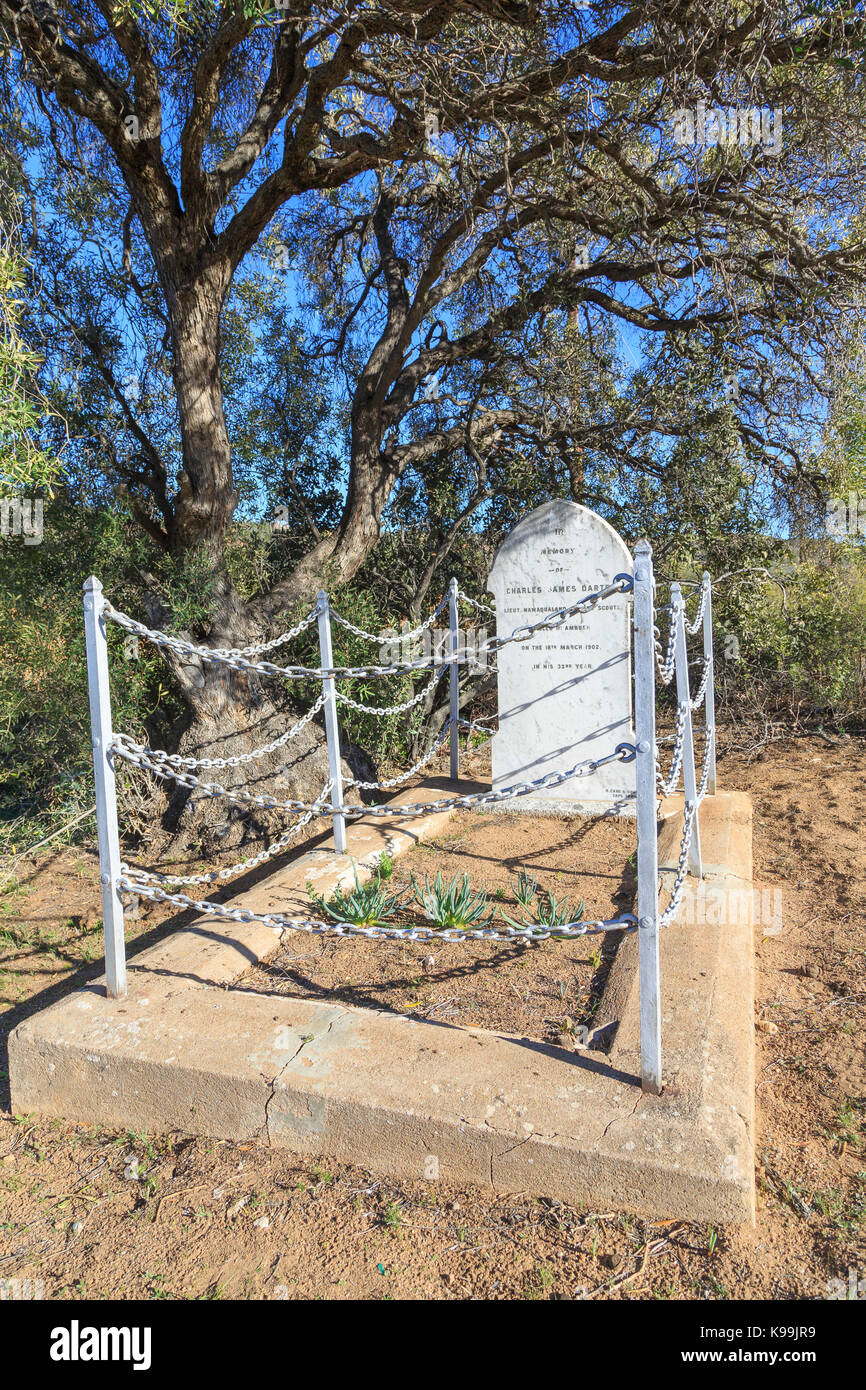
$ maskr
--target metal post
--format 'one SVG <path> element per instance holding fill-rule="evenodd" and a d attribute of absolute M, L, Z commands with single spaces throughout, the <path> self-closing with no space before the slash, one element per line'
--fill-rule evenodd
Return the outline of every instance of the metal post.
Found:
<path fill-rule="evenodd" d="M 452 578 L 449 587 L 449 615 L 450 631 L 449 654 L 452 659 L 449 674 L 450 716 L 450 779 L 456 781 L 459 777 L 459 664 L 457 659 L 459 647 L 458 585 L 456 578 Z"/>
<path fill-rule="evenodd" d="M 683 749 L 682 768 L 684 789 L 686 802 L 697 803 L 697 786 L 694 753 L 693 727 L 685 623 L 685 610 L 680 583 L 673 583 L 671 587 L 672 610 L 675 622 L 675 663 L 678 706 L 685 705 L 687 709 L 683 733 Z M 688 857 L 689 872 L 702 879 L 699 814 L 696 809 Z"/>
<path fill-rule="evenodd" d="M 712 615 L 712 590 L 711 577 L 708 572 L 703 572 L 702 581 L 706 596 L 703 619 L 703 643 L 705 664 L 709 665 L 710 671 L 706 686 L 705 709 L 705 727 L 709 765 L 707 791 L 712 796 L 716 791 L 716 732 L 714 686 L 714 669 Z"/>
<path fill-rule="evenodd" d="M 325 720 L 331 787 L 329 799 L 334 806 L 340 807 L 344 806 L 337 707 L 334 677 L 325 677 L 323 683 Z M 328 669 L 333 667 L 332 643 L 329 600 L 323 589 L 317 594 L 318 626 L 321 668 Z M 345 817 L 339 812 L 333 815 L 333 827 L 334 847 L 337 854 L 346 853 L 346 840 Z"/>
<path fill-rule="evenodd" d="M 651 545 L 645 540 L 640 540 L 635 548 L 633 634 L 635 694 L 637 849 L 639 978 L 641 1068 L 642 1089 L 652 1094 L 660 1094 L 662 1082 L 662 1063 L 659 942 L 657 819 L 655 756 L 656 737 L 655 726 L 654 586 Z"/>
<path fill-rule="evenodd" d="M 96 576 L 89 576 L 84 585 L 84 616 L 98 839 L 107 995 L 121 1000 L 127 993 L 123 903 L 119 887 L 121 864 L 117 811 L 115 771 L 111 754 L 112 730 L 107 640 L 103 611 L 102 584 Z"/>

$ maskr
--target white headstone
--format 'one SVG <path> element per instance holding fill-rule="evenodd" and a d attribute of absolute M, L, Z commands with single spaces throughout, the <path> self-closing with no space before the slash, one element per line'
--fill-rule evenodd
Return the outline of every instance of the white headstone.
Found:
<path fill-rule="evenodd" d="M 625 593 L 600 602 L 593 610 L 568 619 L 562 626 L 506 646 L 497 653 L 499 730 L 492 739 L 493 789 L 566 771 L 578 763 L 612 753 L 620 742 L 634 742 L 631 683 L 630 598 Z M 633 574 L 633 560 L 623 540 L 604 519 L 589 509 L 561 499 L 541 506 L 522 521 L 501 545 L 487 583 L 496 601 L 498 639 L 611 584 L 617 574 Z M 534 813 L 635 814 L 635 762 L 612 761 L 595 772 L 542 791 L 490 806 Z"/>

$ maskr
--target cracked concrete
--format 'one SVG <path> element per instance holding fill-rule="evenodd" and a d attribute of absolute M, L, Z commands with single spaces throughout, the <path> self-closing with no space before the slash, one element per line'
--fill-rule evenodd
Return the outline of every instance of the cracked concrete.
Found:
<path fill-rule="evenodd" d="M 617 1025 L 609 1053 L 567 1050 L 528 1039 L 344 1006 L 231 989 L 248 965 L 273 950 L 275 934 L 261 925 L 202 920 L 133 958 L 128 999 L 109 1001 L 97 982 L 22 1023 L 9 1040 L 13 1108 L 124 1128 L 197 1133 L 288 1148 L 298 1154 L 358 1163 L 372 1171 L 433 1181 L 473 1182 L 492 1190 L 537 1192 L 590 1207 L 628 1210 L 651 1216 L 720 1221 L 753 1220 L 753 922 L 736 919 L 698 926 L 675 923 L 664 932 L 662 950 L 664 1092 L 647 1097 L 640 1091 L 636 937 L 625 938 L 614 965 L 595 1028 Z M 751 884 L 751 805 L 741 794 L 723 794 L 705 801 L 700 815 L 704 855 L 718 884 Z M 349 831 L 352 858 L 372 863 L 387 839 L 391 854 L 444 826 L 447 812 L 383 829 L 381 823 L 355 824 Z M 288 911 L 309 872 L 308 855 L 236 899 L 244 907 L 279 906 Z M 659 862 L 675 861 L 679 832 L 676 802 L 663 805 Z M 351 860 L 331 857 L 327 889 L 351 872 Z"/>

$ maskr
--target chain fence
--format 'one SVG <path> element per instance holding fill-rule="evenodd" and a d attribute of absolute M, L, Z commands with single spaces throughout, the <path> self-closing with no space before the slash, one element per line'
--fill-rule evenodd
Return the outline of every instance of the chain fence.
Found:
<path fill-rule="evenodd" d="M 346 802 L 344 792 L 386 793 L 413 781 L 450 742 L 452 779 L 459 775 L 459 735 L 493 737 L 499 714 L 470 719 L 461 715 L 456 669 L 475 666 L 512 644 L 528 642 L 615 598 L 634 593 L 637 574 L 617 574 L 608 585 L 533 622 L 485 640 L 472 655 L 460 650 L 458 606 L 496 618 L 496 608 L 460 590 L 455 582 L 422 622 L 400 634 L 367 631 L 331 608 L 325 592 L 295 626 L 266 641 L 241 647 L 210 647 L 146 626 L 114 608 L 93 579 L 84 588 L 98 811 L 101 804 L 100 851 L 109 992 L 119 997 L 125 990 L 121 896 L 127 894 L 238 922 L 258 922 L 280 931 L 418 941 L 545 941 L 614 931 L 634 932 L 650 923 L 656 932 L 675 920 L 689 872 L 700 874 L 699 808 L 706 794 L 715 790 L 715 738 L 710 581 L 705 575 L 696 614 L 689 620 L 679 585 L 673 585 L 669 625 L 664 637 L 658 624 L 663 610 L 655 607 L 650 548 L 642 542 L 635 556 L 648 558 L 649 589 L 644 598 L 646 644 L 639 642 L 635 602 L 635 709 L 648 700 L 654 712 L 648 725 L 645 710 L 638 724 L 652 733 L 563 770 L 505 786 L 401 804 Z M 482 925 L 471 929 L 357 924 L 256 912 L 176 890 L 201 886 L 220 888 L 285 853 L 313 822 L 331 818 L 336 852 L 346 851 L 345 822 L 352 819 L 413 818 L 441 812 L 509 803 L 593 774 L 614 761 L 632 762 L 649 753 L 648 783 L 637 777 L 639 878 L 641 873 L 641 795 L 651 797 L 653 843 L 659 803 L 684 785 L 684 810 L 680 850 L 667 907 L 659 912 L 657 857 L 649 917 L 626 912 L 614 918 L 545 925 Z M 174 655 L 261 676 L 321 682 L 321 693 L 285 733 L 258 748 L 227 756 L 198 757 L 155 749 L 111 728 L 104 619 Z M 261 852 L 216 870 L 183 875 L 132 865 L 120 858 L 114 795 L 115 758 L 189 791 L 192 798 L 223 798 L 232 806 L 290 814 L 296 818 Z M 343 778 L 337 714 L 340 705 L 380 719 L 403 714 L 421 705 L 431 706 L 444 672 L 451 672 L 448 715 L 426 748 L 407 770 L 387 779 Z M 324 716 L 330 774 L 314 802 L 263 795 L 197 774 L 242 766 L 271 756 L 293 742 L 318 716 Z M 378 644 L 411 643 L 427 635 L 447 605 L 449 609 L 448 650 L 432 650 L 419 659 L 352 666 L 333 663 L 330 624 L 334 623 L 360 640 Z M 409 698 L 377 706 L 349 695 L 339 684 L 346 680 L 425 674 L 429 677 Z M 316 622 L 319 630 L 320 665 L 278 664 L 257 659 L 300 636 Z M 655 737 L 655 678 L 666 686 L 676 683 L 675 729 L 668 739 Z M 704 645 L 697 690 L 691 695 L 687 639 L 703 629 Z M 704 745 L 699 777 L 695 765 L 693 715 L 704 709 Z M 673 743 L 667 774 L 662 772 L 660 746 Z M 642 1058 L 646 1049 L 642 1011 Z"/>

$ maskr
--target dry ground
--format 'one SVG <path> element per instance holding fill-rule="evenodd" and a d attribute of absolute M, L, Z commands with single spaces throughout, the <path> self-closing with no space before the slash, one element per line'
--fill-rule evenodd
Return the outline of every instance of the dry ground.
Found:
<path fill-rule="evenodd" d="M 576 1027 L 590 1023 L 620 937 L 616 932 L 529 947 L 508 941 L 448 943 L 396 942 L 321 937 L 290 942 L 279 953 L 244 976 L 237 987 L 391 1009 L 441 1021 L 488 1028 L 567 1045 Z M 535 876 L 540 890 L 552 894 L 570 919 L 609 921 L 632 909 L 635 887 L 631 862 L 636 849 L 635 821 L 489 815 L 467 811 L 456 814 L 443 835 L 421 843 L 397 861 L 387 887 L 405 905 L 393 920 L 401 925 L 428 926 L 415 896 L 414 883 L 422 890 L 440 874 L 444 885 L 468 872 L 471 889 L 486 891 L 489 904 L 486 925 L 503 927 L 502 914 L 521 924 L 528 920 L 514 895 L 514 885 L 521 868 Z"/>
<path fill-rule="evenodd" d="M 752 792 L 756 810 L 756 874 L 759 884 L 783 890 L 783 930 L 760 941 L 758 952 L 758 1220 L 755 1230 L 647 1222 L 610 1213 L 577 1211 L 552 1201 L 374 1179 L 359 1169 L 297 1162 L 287 1153 L 201 1139 L 109 1133 L 0 1112 L 0 1280 L 40 1281 L 44 1297 L 188 1298 L 819 1298 L 866 1276 L 866 1183 L 863 966 L 866 949 L 866 842 L 861 825 L 866 743 L 801 740 L 772 747 L 752 763 L 731 755 L 720 762 L 720 782 Z M 497 947 L 479 948 L 468 972 L 463 946 L 442 947 L 425 970 L 420 947 L 393 948 L 390 957 L 363 955 L 381 947 L 339 946 L 273 969 L 268 988 L 283 987 L 276 972 L 290 973 L 298 991 L 354 990 L 356 1001 L 429 1012 L 457 1010 L 455 1020 L 541 1034 L 591 1010 L 600 965 L 586 943 L 548 943 L 496 963 Z M 85 849 L 45 855 L 0 897 L 0 1004 L 4 1029 L 100 970 L 99 902 L 94 852 Z M 510 896 L 507 880 L 527 861 L 543 882 L 605 915 L 628 905 L 629 828 L 570 824 L 548 859 L 552 822 L 515 823 L 508 843 L 501 818 L 460 817 L 447 838 L 413 859 L 424 873 L 469 867 L 473 881 Z M 152 940 L 163 919 L 155 912 L 132 928 Z M 486 858 L 476 866 L 465 856 L 487 840 Z M 8 1105 L 5 1075 L 0 1078 L 0 1104 Z M 7 1281 L 0 1295 L 23 1287 Z M 578 877 L 587 861 L 593 878 Z"/>

